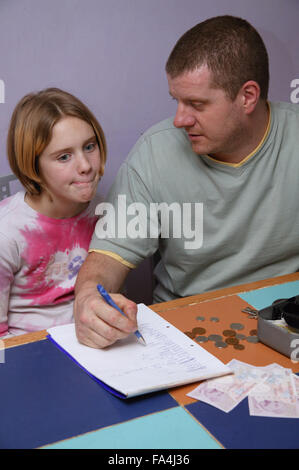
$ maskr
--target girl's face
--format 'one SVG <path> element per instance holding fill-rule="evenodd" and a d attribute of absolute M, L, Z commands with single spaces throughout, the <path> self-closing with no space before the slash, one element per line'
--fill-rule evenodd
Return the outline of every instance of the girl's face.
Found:
<path fill-rule="evenodd" d="M 39 169 L 43 184 L 43 189 L 41 194 L 39 203 L 41 212 L 52 217 L 71 217 L 81 212 L 95 195 L 99 178 L 100 165 L 101 157 L 95 133 L 91 125 L 84 121 L 76 117 L 66 116 L 57 122 L 53 128 L 51 141 L 39 157 Z"/>

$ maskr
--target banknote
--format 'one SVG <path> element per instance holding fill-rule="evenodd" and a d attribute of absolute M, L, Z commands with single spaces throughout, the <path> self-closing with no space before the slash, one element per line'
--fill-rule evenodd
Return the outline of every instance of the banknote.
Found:
<path fill-rule="evenodd" d="M 296 393 L 297 397 L 297 413 L 299 417 L 299 376 L 295 374 L 293 374 L 293 378 L 295 386 Z"/>
<path fill-rule="evenodd" d="M 292 370 L 280 366 L 276 364 L 272 364 L 267 367 L 269 373 L 267 378 L 261 383 L 257 385 L 254 389 L 250 391 L 248 398 L 249 410 L 251 416 L 260 416 L 285 418 L 298 418 L 297 400 L 297 396 L 294 376 Z"/>
<path fill-rule="evenodd" d="M 253 388 L 266 379 L 268 375 L 267 367 L 256 367 L 246 363 L 233 359 L 227 365 L 232 370 L 232 374 L 230 375 L 208 380 L 202 383 L 187 395 L 191 397 L 209 404 L 225 412 L 229 412 L 243 400 Z"/>
<path fill-rule="evenodd" d="M 297 402 L 299 402 L 299 376 L 294 374 L 293 373 L 293 378 L 295 386 L 297 397 Z"/>

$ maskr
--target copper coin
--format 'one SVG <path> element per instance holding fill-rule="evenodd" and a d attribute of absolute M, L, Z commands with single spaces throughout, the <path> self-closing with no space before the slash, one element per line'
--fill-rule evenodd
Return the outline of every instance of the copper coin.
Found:
<path fill-rule="evenodd" d="M 228 330 L 224 330 L 223 333 L 223 335 L 227 337 L 232 337 L 236 336 L 236 332 L 232 330 L 226 329 Z"/>
<path fill-rule="evenodd" d="M 248 333 L 252 336 L 256 336 L 257 334 L 257 329 L 253 329 Z"/>
<path fill-rule="evenodd" d="M 186 332 L 184 332 L 189 338 L 194 339 L 196 335 L 192 332 L 188 331 Z"/>
<path fill-rule="evenodd" d="M 245 346 L 241 344 L 235 344 L 234 347 L 234 349 L 239 350 L 244 350 L 245 348 Z"/>
<path fill-rule="evenodd" d="M 226 338 L 225 342 L 228 344 L 233 345 L 235 345 L 239 343 L 239 340 L 237 338 L 233 337 L 230 337 Z"/>
<path fill-rule="evenodd" d="M 192 329 L 192 334 L 196 335 L 194 336 L 201 335 L 202 335 L 207 332 L 206 331 L 204 328 L 198 327 L 196 327 Z"/>

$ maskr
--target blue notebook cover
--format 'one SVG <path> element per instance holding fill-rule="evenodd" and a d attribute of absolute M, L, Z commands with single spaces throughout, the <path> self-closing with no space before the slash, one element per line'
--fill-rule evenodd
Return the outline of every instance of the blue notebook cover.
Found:
<path fill-rule="evenodd" d="M 121 393 L 108 385 L 104 382 L 99 379 L 92 374 L 77 361 L 63 348 L 50 336 L 52 335 L 47 335 L 47 338 L 59 349 L 65 354 L 72 360 L 94 380 L 106 390 L 119 398 L 125 399 L 127 396 Z"/>

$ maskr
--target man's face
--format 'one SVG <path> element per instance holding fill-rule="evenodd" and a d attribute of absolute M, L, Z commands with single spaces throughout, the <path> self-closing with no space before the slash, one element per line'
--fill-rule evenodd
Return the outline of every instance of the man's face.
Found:
<path fill-rule="evenodd" d="M 174 79 L 168 76 L 169 90 L 170 94 L 177 102 L 177 109 L 173 124 L 178 128 L 184 128 L 187 133 L 194 151 L 198 154 L 208 154 L 214 157 L 228 161 L 231 155 L 235 155 L 238 151 L 238 146 L 242 145 L 242 139 L 246 138 L 246 131 L 244 123 L 244 115 L 242 107 L 242 97 L 239 93 L 233 102 L 221 88 L 212 88 L 212 82 L 211 73 L 205 65 L 193 71 L 184 73 Z"/>

